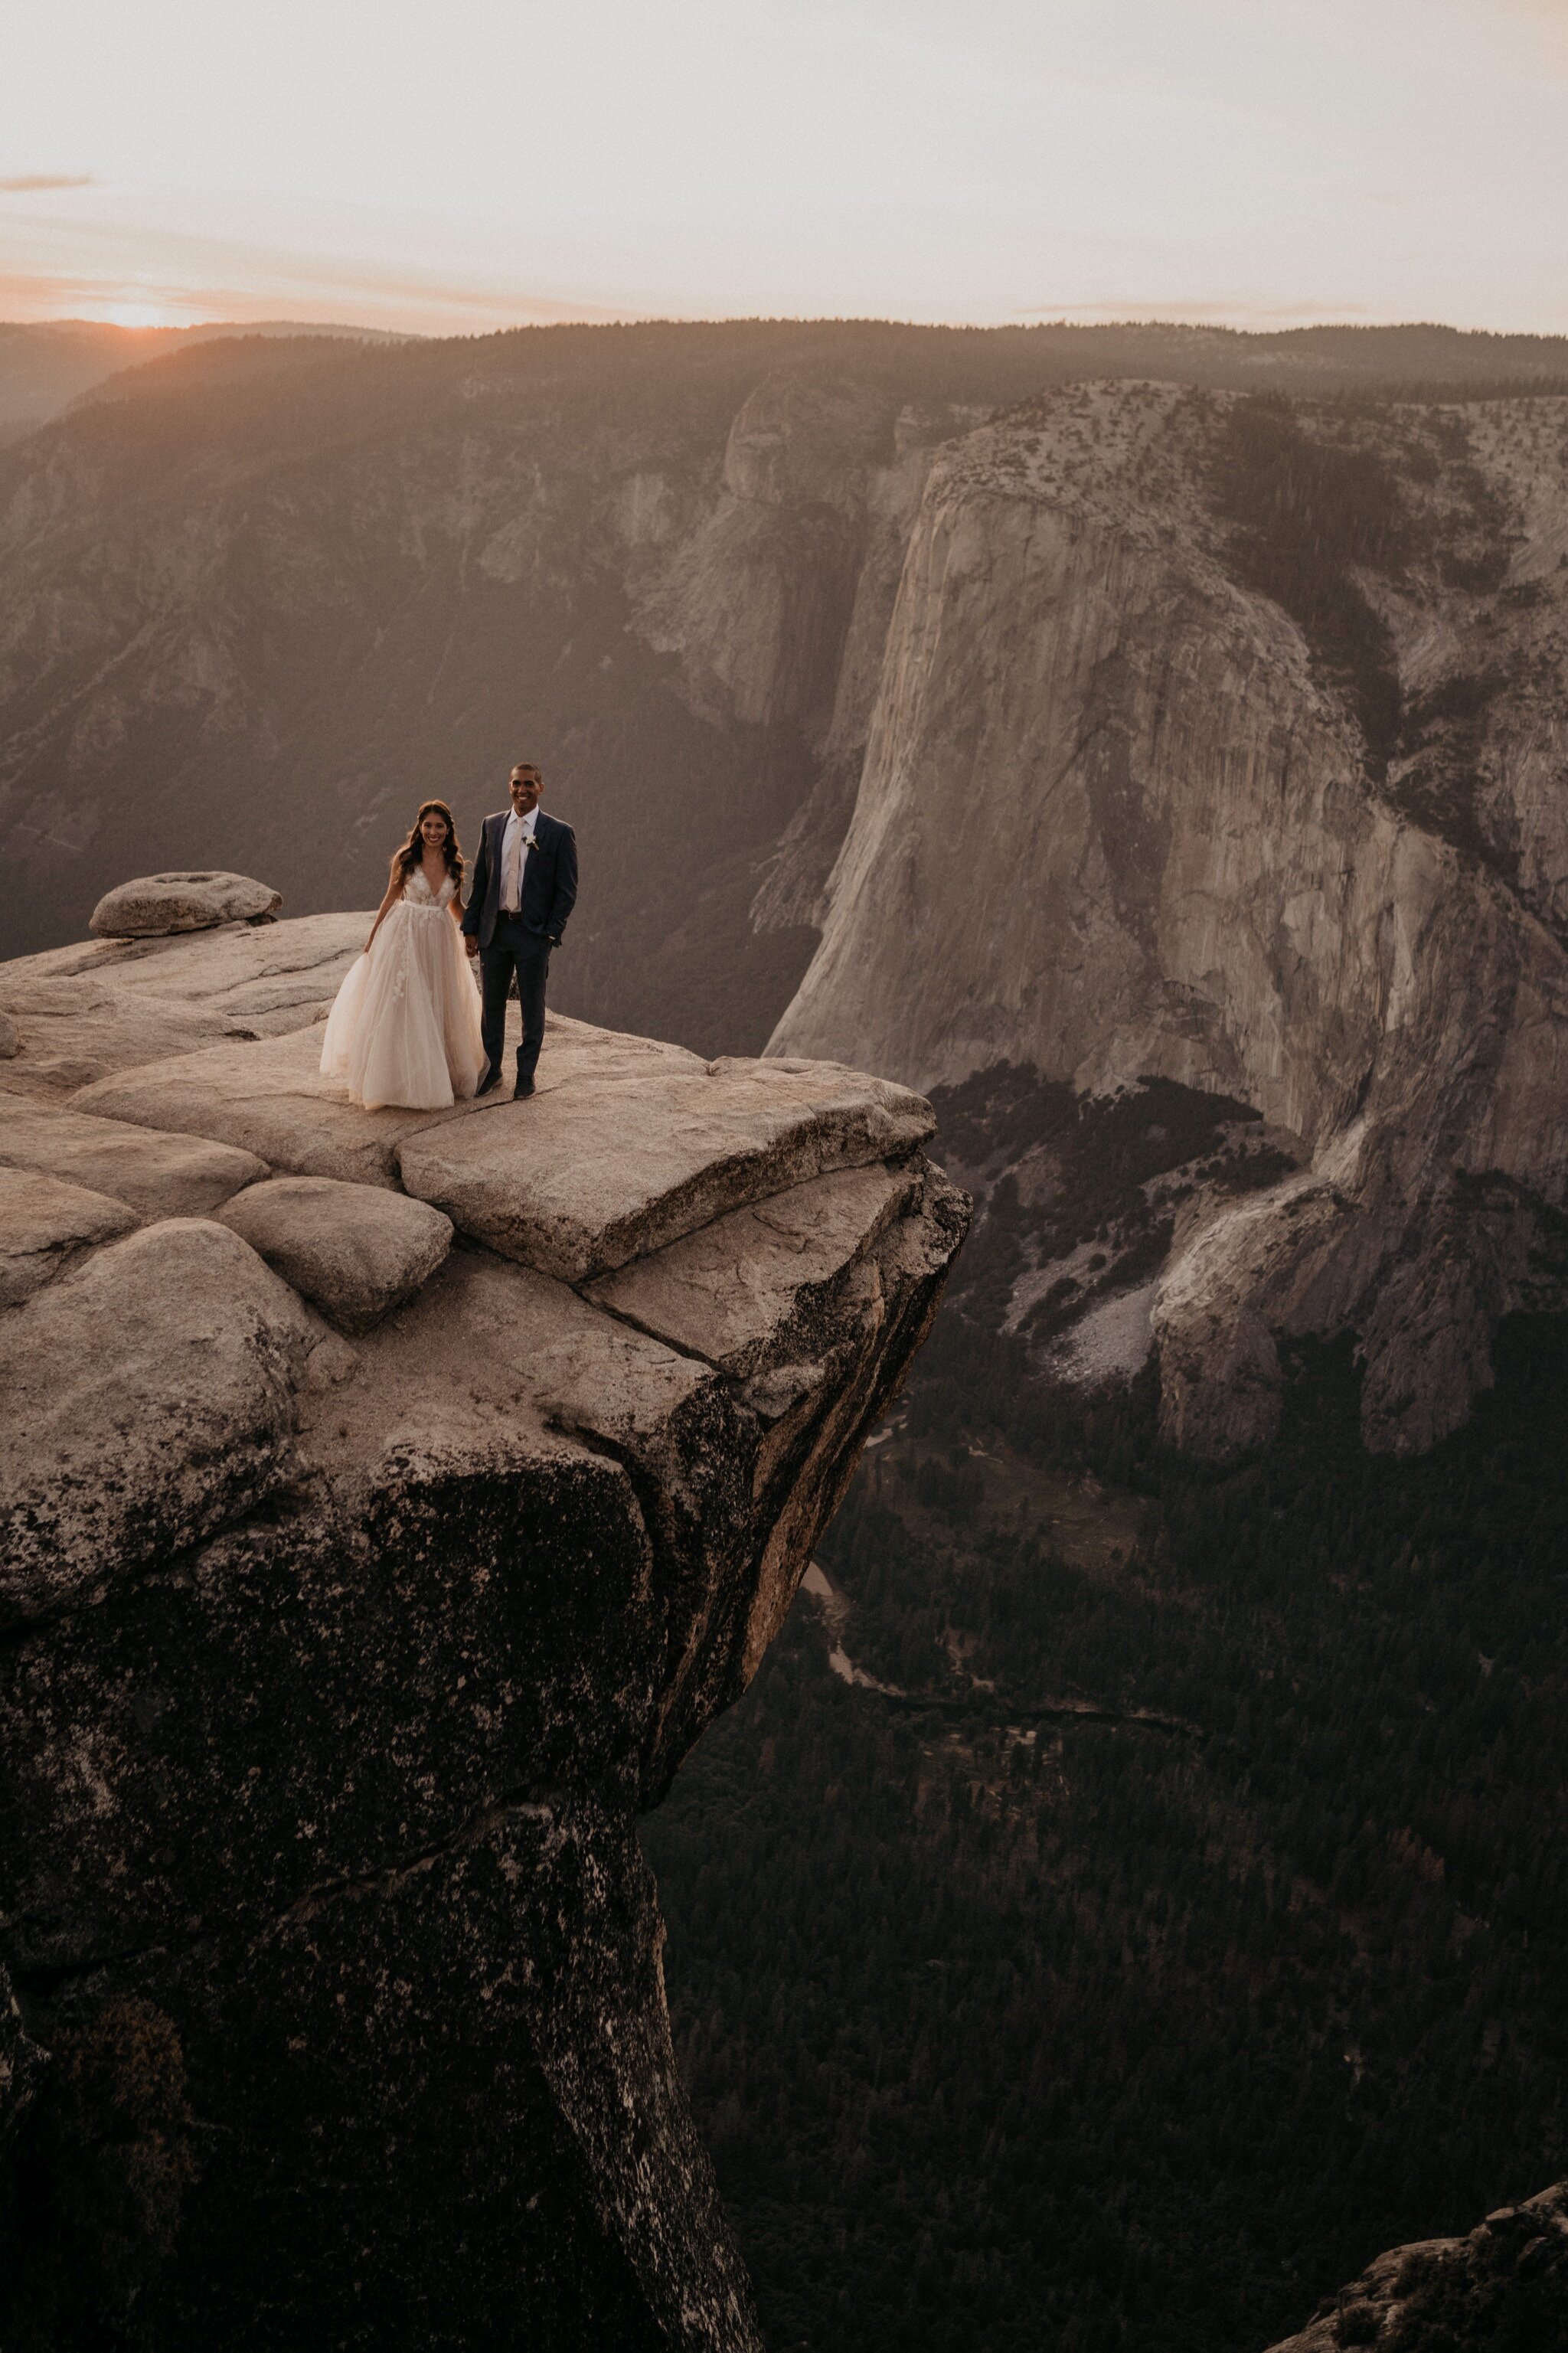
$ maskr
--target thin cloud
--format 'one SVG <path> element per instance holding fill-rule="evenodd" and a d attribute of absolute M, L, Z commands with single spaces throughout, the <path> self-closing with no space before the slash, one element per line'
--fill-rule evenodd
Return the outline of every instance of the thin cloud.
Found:
<path fill-rule="evenodd" d="M 102 315 L 127 305 L 158 310 L 171 323 L 216 320 L 265 322 L 284 319 L 439 333 L 483 333 L 522 323 L 620 320 L 684 307 L 668 302 L 595 300 L 558 282 L 571 267 L 570 258 L 554 256 L 556 285 L 540 287 L 535 273 L 542 257 L 508 239 L 489 240 L 484 254 L 448 254 L 398 233 L 406 224 L 353 221 L 344 227 L 344 250 L 321 249 L 283 237 L 168 227 L 163 221 L 97 205 L 85 220 L 32 216 L 26 239 L 12 236 L 0 274 L 0 315 L 18 320 Z"/>
<path fill-rule="evenodd" d="M 0 177 L 0 193 L 23 193 L 82 188 L 100 185 L 94 174 L 31 174 Z"/>

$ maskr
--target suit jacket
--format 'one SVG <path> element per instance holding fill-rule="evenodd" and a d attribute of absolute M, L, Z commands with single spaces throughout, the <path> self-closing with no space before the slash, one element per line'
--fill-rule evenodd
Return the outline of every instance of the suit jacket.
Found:
<path fill-rule="evenodd" d="M 571 826 L 538 809 L 534 814 L 534 845 L 524 860 L 521 913 L 525 930 L 559 941 L 574 905 L 577 888 L 577 857 L 574 833 Z M 509 809 L 487 817 L 483 821 L 479 847 L 474 860 L 469 898 L 461 925 L 465 934 L 478 937 L 481 950 L 489 948 L 500 912 L 501 857 Z"/>

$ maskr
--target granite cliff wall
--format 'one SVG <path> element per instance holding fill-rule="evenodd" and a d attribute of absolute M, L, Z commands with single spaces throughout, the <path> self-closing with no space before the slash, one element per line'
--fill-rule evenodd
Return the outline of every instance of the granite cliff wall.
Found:
<path fill-rule="evenodd" d="M 497 2347 L 753 2347 L 749 2294 L 673 2069 L 660 1972 L 662 1926 L 634 1828 L 709 1720 L 745 1687 L 789 1605 L 811 1546 L 931 1315 L 966 1206 L 923 1157 L 930 1109 L 910 1092 L 835 1066 L 727 1062 L 552 1019 L 535 1099 L 430 1114 L 352 1113 L 316 1077 L 320 1011 L 363 934 L 363 915 L 82 946 L 0 967 L 18 1050 L 0 1065 L 1 1279 L 0 1560 L 0 1960 L 17 1999 L 0 2014 L 0 2098 L 9 2127 L 8 2345 Z"/>
<path fill-rule="evenodd" d="M 1410 555 L 1308 587 L 1360 605 L 1363 644 L 1386 642 L 1387 690 L 1405 718 L 1393 743 L 1373 741 L 1355 692 L 1300 624 L 1237 565 L 1237 535 L 1215 507 L 1226 406 L 1154 386 L 1080 390 L 952 443 L 933 463 L 908 547 L 852 821 L 826 889 L 823 942 L 772 1042 L 782 1054 L 858 1052 L 921 1086 L 1009 1059 L 1100 1092 L 1155 1073 L 1254 1103 L 1302 1164 L 1279 1188 L 1181 1233 L 1155 1313 L 1167 1430 L 1195 1450 L 1225 1455 L 1267 1438 L 1278 1414 L 1282 1346 L 1352 1329 L 1366 1365 L 1364 1429 L 1373 1446 L 1419 1449 L 1456 1426 L 1489 1373 L 1489 1332 L 1501 1313 L 1565 1298 L 1568 801 L 1557 743 L 1568 691 L 1567 491 L 1556 403 L 1468 427 L 1420 411 L 1320 427 L 1331 461 L 1394 477 Z M 1304 438 L 1276 461 L 1300 467 L 1309 494 L 1319 444 Z"/>

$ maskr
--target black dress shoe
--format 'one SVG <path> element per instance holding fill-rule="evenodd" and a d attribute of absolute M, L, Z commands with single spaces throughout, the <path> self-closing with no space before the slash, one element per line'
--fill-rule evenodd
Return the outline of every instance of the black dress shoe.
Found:
<path fill-rule="evenodd" d="M 518 1082 L 514 1091 L 513 1101 L 533 1096 L 537 1089 L 533 1078 L 528 1078 Z"/>
<path fill-rule="evenodd" d="M 499 1070 L 490 1069 L 487 1071 L 475 1091 L 476 1099 L 488 1093 L 499 1083 L 500 1073 Z"/>

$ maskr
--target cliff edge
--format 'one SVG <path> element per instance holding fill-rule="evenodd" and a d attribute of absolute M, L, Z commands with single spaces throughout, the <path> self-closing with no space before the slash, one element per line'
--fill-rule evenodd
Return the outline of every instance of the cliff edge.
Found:
<path fill-rule="evenodd" d="M 931 1316 L 968 1206 L 924 1156 L 930 1107 L 903 1088 L 817 1061 L 704 1061 L 679 1049 L 552 1019 L 535 1099 L 361 1115 L 318 1079 L 319 1020 L 365 929 L 358 914 L 83 944 L 0 966 L 0 1058 L 1 1736 L 10 1764 L 0 1810 L 0 2123 L 16 2189 L 5 2264 L 8 2345 L 256 2346 L 747 2348 L 757 2342 L 747 2290 L 673 2067 L 659 1964 L 663 1928 L 634 1831 L 709 1720 L 743 1690 L 788 1608 L 814 1542 Z"/>

